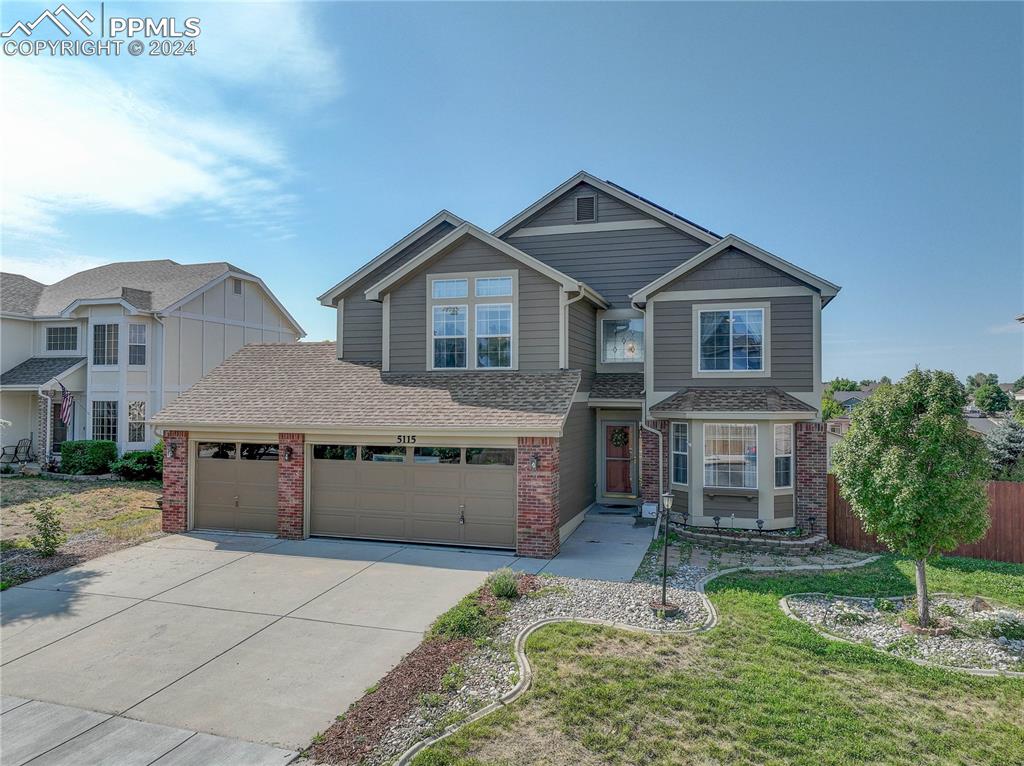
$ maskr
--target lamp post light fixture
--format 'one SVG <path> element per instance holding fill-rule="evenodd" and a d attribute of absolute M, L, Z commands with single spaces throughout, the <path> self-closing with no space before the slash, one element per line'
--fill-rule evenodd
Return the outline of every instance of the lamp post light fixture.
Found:
<path fill-rule="evenodd" d="M 763 534 L 763 532 L 764 520 L 759 518 L 756 522 L 758 529 L 759 535 Z"/>
<path fill-rule="evenodd" d="M 716 531 L 720 531 L 720 524 L 721 520 L 720 516 L 717 516 L 717 515 L 713 517 L 713 521 L 716 529 Z"/>
<path fill-rule="evenodd" d="M 675 614 L 680 610 L 678 605 L 667 603 L 667 579 L 669 536 L 669 520 L 674 499 L 674 495 L 670 492 L 661 495 L 661 503 L 664 515 L 663 524 L 663 557 L 662 588 L 660 602 L 654 602 L 650 603 L 652 610 L 661 615 L 670 616 Z"/>
<path fill-rule="evenodd" d="M 683 520 L 683 524 L 684 530 L 688 525 L 688 519 L 689 515 L 688 510 L 684 510 L 682 514 Z"/>
<path fill-rule="evenodd" d="M 811 530 L 810 529 L 812 537 L 815 532 L 816 516 L 809 516 L 809 522 Z"/>

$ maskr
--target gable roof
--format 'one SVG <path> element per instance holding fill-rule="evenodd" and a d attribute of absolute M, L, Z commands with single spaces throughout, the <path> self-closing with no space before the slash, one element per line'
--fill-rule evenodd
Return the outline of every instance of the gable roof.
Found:
<path fill-rule="evenodd" d="M 232 277 L 254 282 L 260 286 L 300 336 L 306 335 L 301 327 L 260 278 L 227 262 L 215 262 L 195 264 L 181 264 L 169 259 L 117 262 L 82 271 L 50 285 L 44 285 L 17 274 L 3 274 L 0 281 L 3 286 L 1 310 L 6 313 L 35 318 L 65 317 L 81 305 L 117 303 L 134 312 L 165 313 L 176 309 L 216 283 Z M 12 303 L 8 304 L 8 293 L 12 295 Z"/>
<path fill-rule="evenodd" d="M 252 344 L 243 347 L 155 415 L 153 423 L 163 428 L 180 426 L 295 431 L 335 431 L 349 429 L 371 432 L 405 427 L 423 432 L 454 430 L 491 435 L 496 432 L 559 436 L 582 377 L 578 370 L 532 373 L 517 372 L 383 373 L 376 364 L 358 364 L 337 359 L 334 341 L 316 343 Z"/>
<path fill-rule="evenodd" d="M 803 282 L 821 293 L 823 300 L 823 305 L 838 293 L 840 287 L 754 245 L 731 233 L 697 255 L 691 258 L 632 294 L 631 298 L 634 303 L 643 303 L 653 294 L 679 277 L 699 267 L 715 256 L 731 247 L 739 250 Z"/>
<path fill-rule="evenodd" d="M 585 183 L 631 206 L 671 227 L 675 228 L 701 241 L 711 244 L 718 241 L 719 237 L 711 231 L 641 197 L 616 184 L 602 180 L 585 171 L 581 171 L 491 232 L 497 237 L 502 237 L 549 204 L 581 183 Z"/>
<path fill-rule="evenodd" d="M 606 308 L 609 304 L 601 295 L 582 282 L 573 278 L 520 250 L 491 234 L 468 222 L 464 222 L 451 232 L 387 275 L 364 292 L 368 300 L 376 301 L 381 299 L 381 295 L 387 288 L 406 276 L 465 237 L 472 237 L 559 283 L 566 291 L 578 291 L 601 308 Z"/>
<path fill-rule="evenodd" d="M 443 209 L 370 261 L 318 297 L 318 301 L 325 306 L 331 307 L 335 305 L 335 300 L 364 277 L 441 224 L 448 223 L 456 228 L 463 223 L 463 219 Z"/>

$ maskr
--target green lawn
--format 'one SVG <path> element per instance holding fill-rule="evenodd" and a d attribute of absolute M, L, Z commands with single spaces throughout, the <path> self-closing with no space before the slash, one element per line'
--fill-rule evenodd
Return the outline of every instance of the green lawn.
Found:
<path fill-rule="evenodd" d="M 527 648 L 537 676 L 533 689 L 519 701 L 418 755 L 416 766 L 488 764 L 799 764 L 809 766 L 864 764 L 1024 764 L 1024 680 L 981 677 L 919 666 L 863 647 L 831 641 L 782 614 L 776 602 L 785 594 L 802 591 L 875 596 L 913 592 L 913 572 L 910 563 L 888 556 L 867 567 L 824 574 L 733 574 L 710 583 L 709 595 L 720 612 L 721 624 L 708 633 L 683 637 L 648 636 L 568 623 L 543 628 L 531 637 Z M 933 589 L 985 596 L 1011 605 L 1024 605 L 1024 566 L 949 558 L 928 570 Z"/>

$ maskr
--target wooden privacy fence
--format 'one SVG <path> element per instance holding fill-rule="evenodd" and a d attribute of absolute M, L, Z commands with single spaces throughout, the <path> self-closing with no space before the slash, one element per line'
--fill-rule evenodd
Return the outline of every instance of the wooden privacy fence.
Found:
<path fill-rule="evenodd" d="M 989 482 L 987 486 L 989 502 L 990 526 L 985 536 L 976 543 L 961 546 L 949 555 L 967 556 L 1005 562 L 1024 563 L 1024 482 Z M 852 512 L 846 500 L 841 497 L 834 475 L 828 474 L 827 524 L 829 541 L 838 546 L 864 551 L 879 552 L 887 550 L 874 536 L 865 532 L 860 521 Z"/>

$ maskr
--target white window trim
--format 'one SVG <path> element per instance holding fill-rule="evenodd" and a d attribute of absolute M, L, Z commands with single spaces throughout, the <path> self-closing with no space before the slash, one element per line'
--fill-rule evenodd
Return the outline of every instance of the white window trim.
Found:
<path fill-rule="evenodd" d="M 731 302 L 718 304 L 710 303 L 692 305 L 692 323 L 691 327 L 692 343 L 692 377 L 697 378 L 763 378 L 771 376 L 771 346 L 770 342 L 771 330 L 770 301 L 751 301 L 747 302 Z M 703 370 L 700 366 L 700 316 L 702 312 L 744 310 L 759 309 L 763 311 L 762 370 Z M 732 342 L 730 334 L 730 349 Z M 732 362 L 730 351 L 730 366 Z"/>
<path fill-rule="evenodd" d="M 91 399 L 89 403 L 89 439 L 98 440 L 99 438 L 96 432 L 96 405 L 100 403 L 106 404 L 111 403 L 115 404 L 113 417 L 115 437 L 112 441 L 120 447 L 122 434 L 121 429 L 120 415 L 121 409 L 121 403 L 119 399 Z"/>
<path fill-rule="evenodd" d="M 126 362 L 129 367 L 133 369 L 142 369 L 148 367 L 149 357 L 149 333 L 147 325 L 141 322 L 132 322 L 127 324 L 127 332 L 128 336 L 127 343 L 127 355 Z M 146 361 L 141 364 L 136 364 L 131 362 L 131 347 L 141 345 L 144 347 L 144 353 Z M 139 326 L 143 328 L 144 341 L 142 344 L 132 343 L 131 336 L 132 327 Z"/>
<path fill-rule="evenodd" d="M 703 461 L 701 478 L 705 489 L 712 490 L 737 490 L 751 492 L 759 490 L 760 456 L 756 451 L 756 462 L 754 474 L 755 482 L 754 487 L 726 487 L 706 483 L 706 468 L 708 464 L 708 428 L 714 426 L 727 425 L 746 426 L 753 427 L 755 451 L 759 444 L 759 432 L 757 423 L 704 423 L 703 428 L 703 442 L 702 449 Z"/>
<path fill-rule="evenodd" d="M 438 302 L 431 305 L 430 310 L 429 338 L 430 346 L 430 364 L 432 370 L 462 370 L 469 369 L 470 355 L 470 308 L 468 304 L 455 304 Z M 466 342 L 465 354 L 466 360 L 466 365 L 461 367 L 434 367 L 434 340 L 439 339 L 450 339 L 464 338 Z M 434 309 L 463 309 L 465 316 L 465 335 L 455 335 L 435 336 Z"/>
<path fill-rule="evenodd" d="M 675 486 L 688 487 L 689 469 L 689 451 L 690 453 L 689 427 L 689 423 L 673 422 L 670 427 L 669 444 L 671 460 L 670 463 L 670 483 Z M 675 469 L 678 456 L 683 456 L 686 461 L 686 482 L 677 482 L 675 479 Z M 686 429 L 686 434 L 685 443 L 686 451 L 682 453 L 678 452 L 675 448 L 676 443 L 675 438 L 676 429 L 680 427 Z"/>
<path fill-rule="evenodd" d="M 518 308 L 519 290 L 517 269 L 506 270 L 471 272 L 435 273 L 426 275 L 426 318 L 427 324 L 426 369 L 430 371 L 465 371 L 469 370 L 492 371 L 502 371 L 517 370 L 519 366 L 519 313 Z M 511 305 L 511 367 L 478 367 L 476 351 L 476 305 L 493 304 Z M 467 307 L 467 363 L 465 367 L 452 368 L 434 366 L 433 347 L 433 311 L 435 307 L 459 305 Z M 512 281 L 512 296 L 475 297 L 475 279 L 493 277 L 509 277 Z M 454 279 L 467 279 L 469 297 L 462 299 L 433 298 L 433 281 L 438 280 L 451 280 Z"/>
<path fill-rule="evenodd" d="M 121 332 L 123 322 L 116 321 L 98 321 L 89 325 L 89 346 L 88 351 L 89 367 L 104 370 L 114 370 L 120 367 L 123 356 L 121 345 L 124 343 L 124 333 Z M 97 363 L 95 360 L 95 344 L 96 328 L 101 326 L 109 327 L 115 325 L 118 329 L 118 338 L 116 346 L 117 361 L 113 363 Z"/>
<path fill-rule="evenodd" d="M 635 309 L 611 309 L 599 310 L 595 312 L 595 332 L 596 344 L 595 353 L 598 372 L 614 372 L 618 373 L 633 372 L 640 372 L 644 370 L 645 361 L 633 362 L 603 362 L 603 350 L 604 346 L 603 327 L 604 320 L 619 319 L 640 319 L 644 321 L 644 346 L 643 350 L 645 359 L 650 358 L 651 348 L 649 332 L 650 327 L 649 316 L 651 312 L 649 307 L 646 314 Z"/>
<path fill-rule="evenodd" d="M 468 299 L 470 294 L 470 280 L 464 277 L 459 276 L 446 278 L 436 277 L 429 280 L 429 285 L 430 289 L 429 294 L 431 300 L 436 301 L 455 301 Z M 452 283 L 459 282 L 463 282 L 466 286 L 466 295 L 444 296 L 434 296 L 433 292 L 435 283 L 444 283 L 446 282 Z"/>
<path fill-rule="evenodd" d="M 774 489 L 792 489 L 794 485 L 795 461 L 795 432 L 793 424 L 775 424 L 772 432 L 773 458 L 772 469 L 773 483 Z M 790 457 L 790 480 L 789 484 L 783 485 L 776 484 L 776 459 L 779 457 Z M 776 450 L 776 433 L 780 429 L 789 429 L 790 441 L 790 452 L 779 454 Z"/>
<path fill-rule="evenodd" d="M 605 312 L 605 315 L 601 316 L 598 321 L 599 351 L 599 360 L 601 364 L 608 365 L 626 365 L 630 364 L 643 365 L 646 358 L 646 327 L 642 326 L 640 331 L 642 334 L 640 354 L 641 352 L 641 358 L 632 360 L 621 360 L 607 359 L 605 356 L 604 323 L 610 321 L 618 321 L 631 320 L 640 321 L 644 326 L 643 316 L 638 314 L 636 315 L 631 314 L 627 316 L 608 316 L 609 312 Z"/>
<path fill-rule="evenodd" d="M 44 325 L 42 336 L 42 353 L 48 355 L 58 356 L 70 354 L 78 355 L 81 344 L 82 332 L 78 324 L 67 323 L 69 324 L 50 324 Z M 56 349 L 52 350 L 48 348 L 48 337 L 50 329 L 71 329 L 75 330 L 75 346 L 70 349 Z"/>
<path fill-rule="evenodd" d="M 474 298 L 512 298 L 515 289 L 510 276 L 475 276 L 473 279 L 473 292 Z M 510 291 L 508 294 L 498 294 L 481 296 L 478 291 L 479 289 L 479 282 L 483 280 L 493 281 L 500 279 L 509 279 Z"/>
<path fill-rule="evenodd" d="M 486 334 L 474 333 L 473 358 L 474 364 L 478 364 L 478 354 L 476 346 L 476 340 L 480 339 L 497 338 L 508 338 L 510 342 L 509 365 L 501 367 L 494 366 L 480 367 L 477 369 L 496 370 L 508 370 L 512 369 L 511 345 L 513 336 L 512 319 L 514 309 L 512 303 L 498 303 L 483 302 L 474 304 L 474 326 L 479 325 L 479 312 L 481 308 L 498 307 L 507 307 L 509 310 L 509 334 Z"/>

